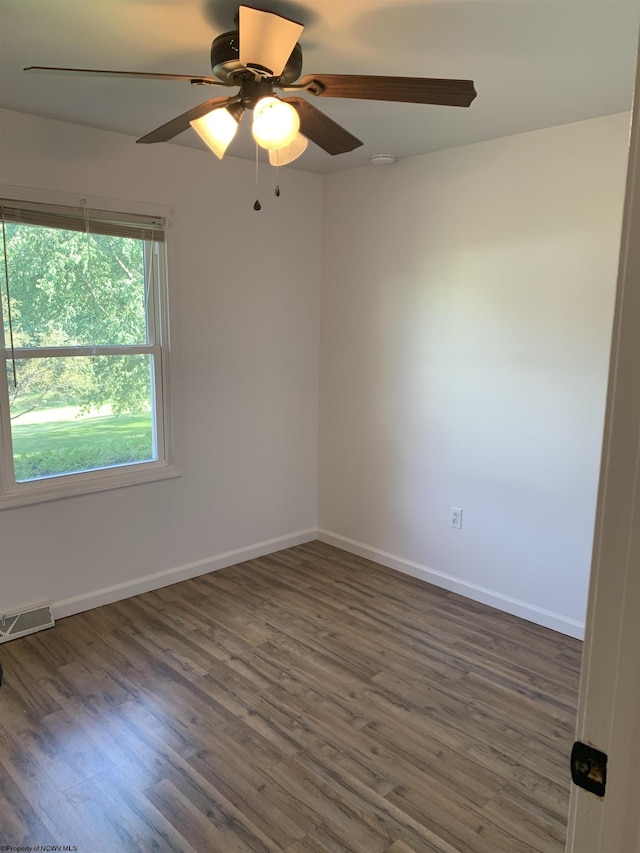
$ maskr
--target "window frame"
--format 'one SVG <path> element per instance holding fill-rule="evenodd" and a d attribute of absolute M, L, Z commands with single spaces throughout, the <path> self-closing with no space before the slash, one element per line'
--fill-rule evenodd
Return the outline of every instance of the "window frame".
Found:
<path fill-rule="evenodd" d="M 4 202 L 6 207 L 23 205 L 24 210 L 37 208 L 48 216 L 44 226 L 65 228 L 64 219 L 65 209 L 77 217 L 79 211 L 85 215 L 97 212 L 106 220 L 111 219 L 124 229 L 145 228 L 144 222 L 153 222 L 155 228 L 163 228 L 162 240 L 154 239 L 151 231 L 116 235 L 144 239 L 146 310 L 148 334 L 148 343 L 124 346 L 16 347 L 13 352 L 14 359 L 79 356 L 144 354 L 151 357 L 152 383 L 156 459 L 52 476 L 21 482 L 15 480 L 9 400 L 9 390 L 7 364 L 11 362 L 12 354 L 10 342 L 4 340 L 4 306 L 6 302 L 6 283 L 2 258 L 0 313 L 0 348 L 4 363 L 0 373 L 0 510 L 15 507 L 146 483 L 180 476 L 180 472 L 174 467 L 169 380 L 169 286 L 168 243 L 173 214 L 171 208 L 100 198 L 81 198 L 59 193 L 48 193 L 0 185 L 0 203 Z"/>

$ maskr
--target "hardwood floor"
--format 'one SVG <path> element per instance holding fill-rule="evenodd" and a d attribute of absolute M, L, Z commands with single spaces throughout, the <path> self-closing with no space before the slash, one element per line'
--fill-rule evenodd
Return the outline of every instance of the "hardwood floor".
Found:
<path fill-rule="evenodd" d="M 568 756 L 574 736 L 581 643 L 422 583 L 316 541 L 65 619 L 49 630 L 2 645 L 4 684 L 0 690 L 0 845 L 74 845 L 80 853 L 152 851 L 331 853 L 511 853 L 563 851 L 569 787 Z"/>

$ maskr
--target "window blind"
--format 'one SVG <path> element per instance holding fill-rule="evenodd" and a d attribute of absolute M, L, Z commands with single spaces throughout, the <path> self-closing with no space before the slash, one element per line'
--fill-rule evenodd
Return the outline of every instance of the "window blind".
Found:
<path fill-rule="evenodd" d="M 164 217 L 99 210 L 81 205 L 77 206 L 59 205 L 0 198 L 0 206 L 5 223 L 17 223 L 84 232 L 88 230 L 92 234 L 149 240 L 160 242 L 164 241 L 165 223 Z"/>

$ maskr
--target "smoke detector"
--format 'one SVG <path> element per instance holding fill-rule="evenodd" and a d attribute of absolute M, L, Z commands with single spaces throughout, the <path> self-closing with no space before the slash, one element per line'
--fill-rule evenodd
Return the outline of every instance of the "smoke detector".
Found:
<path fill-rule="evenodd" d="M 390 154 L 377 154 L 370 157 L 370 163 L 374 165 L 389 165 L 395 163 L 395 156 Z"/>

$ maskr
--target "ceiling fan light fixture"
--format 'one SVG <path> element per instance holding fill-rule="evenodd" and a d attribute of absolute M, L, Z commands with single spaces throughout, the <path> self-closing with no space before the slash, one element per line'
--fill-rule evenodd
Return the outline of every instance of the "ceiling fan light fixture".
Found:
<path fill-rule="evenodd" d="M 308 146 L 308 140 L 302 133 L 297 133 L 292 142 L 288 145 L 278 149 L 273 150 L 269 150 L 269 161 L 272 166 L 283 166 L 292 162 L 302 155 Z"/>
<path fill-rule="evenodd" d="M 253 136 L 258 145 L 270 151 L 274 151 L 286 147 L 292 143 L 299 131 L 300 122 L 298 113 L 294 107 L 278 98 L 269 96 L 261 99 L 255 106 L 252 129 Z"/>
<path fill-rule="evenodd" d="M 215 109 L 198 119 L 193 120 L 189 123 L 210 149 L 215 153 L 218 158 L 222 159 L 227 148 L 237 133 L 238 125 L 243 113 L 242 107 L 239 112 L 235 103 L 228 108 L 221 108 Z"/>

